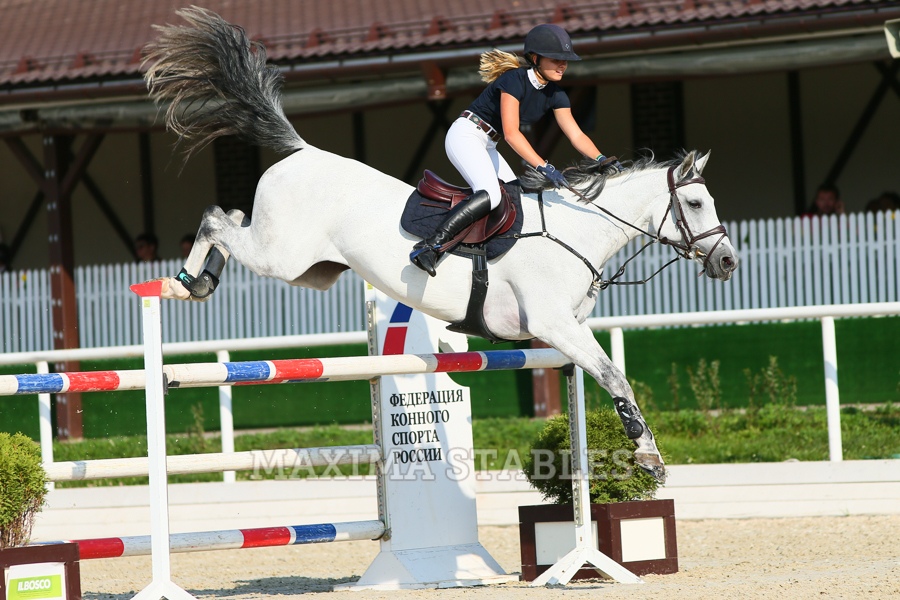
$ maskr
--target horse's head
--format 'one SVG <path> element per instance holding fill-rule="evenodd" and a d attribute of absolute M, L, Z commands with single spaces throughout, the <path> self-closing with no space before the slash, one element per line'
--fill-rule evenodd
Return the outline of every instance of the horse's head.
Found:
<path fill-rule="evenodd" d="M 712 196 L 708 192 L 704 179 L 700 176 L 711 153 L 699 156 L 696 151 L 690 151 L 681 163 L 668 167 L 667 176 L 669 207 L 667 212 L 656 226 L 661 242 L 674 247 L 683 256 L 703 264 L 704 272 L 708 277 L 725 281 L 729 279 L 738 265 L 737 254 L 717 216 Z"/>

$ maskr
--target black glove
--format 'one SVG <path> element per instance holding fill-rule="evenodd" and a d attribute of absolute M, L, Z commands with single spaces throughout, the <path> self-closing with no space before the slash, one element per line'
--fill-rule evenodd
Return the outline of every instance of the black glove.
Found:
<path fill-rule="evenodd" d="M 569 186 L 563 174 L 559 171 L 551 164 L 548 161 L 546 164 L 536 167 L 536 170 L 540 173 L 557 188 L 564 186 Z"/>
<path fill-rule="evenodd" d="M 603 167 L 610 165 L 615 168 L 619 172 L 625 171 L 625 167 L 621 164 L 615 156 L 607 157 L 601 153 L 596 159 L 601 165 Z"/>

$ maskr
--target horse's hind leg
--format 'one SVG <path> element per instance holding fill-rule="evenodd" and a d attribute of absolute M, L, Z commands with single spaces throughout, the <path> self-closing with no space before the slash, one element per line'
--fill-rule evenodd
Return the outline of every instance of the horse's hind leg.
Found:
<path fill-rule="evenodd" d="M 249 227 L 250 221 L 241 210 L 234 209 L 225 214 L 220 207 L 210 206 L 205 211 L 194 244 L 182 270 L 164 289 L 162 297 L 187 300 L 206 301 L 218 285 L 219 279 L 230 255 L 227 249 L 217 243 L 218 234 L 225 228 L 237 226 Z M 193 273 L 200 273 L 195 277 Z"/>
<path fill-rule="evenodd" d="M 529 329 L 542 340 L 563 353 L 592 376 L 613 398 L 615 408 L 622 422 L 628 437 L 634 441 L 637 447 L 634 454 L 636 463 L 659 481 L 664 482 L 666 475 L 664 463 L 658 449 L 653 435 L 646 423 L 636 402 L 633 391 L 626 378 L 615 366 L 595 339 L 590 329 L 585 325 L 580 325 L 573 319 L 571 324 L 560 325 L 558 318 L 552 326 L 538 334 L 533 327 L 533 322 L 529 321 Z"/>

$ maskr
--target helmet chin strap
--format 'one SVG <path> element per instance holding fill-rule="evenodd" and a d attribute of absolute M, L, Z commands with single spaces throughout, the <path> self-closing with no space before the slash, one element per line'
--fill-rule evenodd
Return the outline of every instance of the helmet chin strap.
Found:
<path fill-rule="evenodd" d="M 540 66 L 540 55 L 533 53 L 531 55 L 535 58 L 532 62 L 532 67 L 535 72 L 543 82 L 544 86 L 550 81 L 543 71 Z"/>

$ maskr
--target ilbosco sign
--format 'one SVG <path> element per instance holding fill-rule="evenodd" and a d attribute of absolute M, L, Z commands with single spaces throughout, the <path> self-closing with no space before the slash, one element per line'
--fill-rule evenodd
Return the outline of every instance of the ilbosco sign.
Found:
<path fill-rule="evenodd" d="M 5 572 L 6 600 L 66 600 L 66 591 L 64 571 L 65 567 L 64 563 L 41 563 L 37 564 L 12 565 Z"/>

